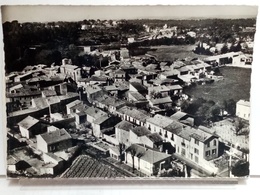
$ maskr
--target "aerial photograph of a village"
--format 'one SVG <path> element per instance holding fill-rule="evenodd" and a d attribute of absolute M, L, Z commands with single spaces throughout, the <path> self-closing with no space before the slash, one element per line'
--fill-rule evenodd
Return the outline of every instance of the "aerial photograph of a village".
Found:
<path fill-rule="evenodd" d="M 228 178 L 245 177 L 249 176 L 250 89 L 251 69 L 253 62 L 254 37 L 256 30 L 257 7 L 251 6 L 131 6 L 102 6 L 62 6 L 2 6 L 5 69 L 6 103 L 7 178 L 104 178 L 108 179 L 132 177 L 145 178 Z"/>

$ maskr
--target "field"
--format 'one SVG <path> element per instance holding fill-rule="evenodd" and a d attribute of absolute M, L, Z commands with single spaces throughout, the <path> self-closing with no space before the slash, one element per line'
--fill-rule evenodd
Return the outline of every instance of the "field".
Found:
<path fill-rule="evenodd" d="M 63 173 L 61 177 L 64 178 L 94 178 L 92 177 L 99 178 L 111 178 L 126 177 L 113 168 L 87 155 L 82 155 L 77 158 L 74 161 L 70 168 L 69 168 Z"/>
<path fill-rule="evenodd" d="M 234 67 L 221 67 L 220 70 L 224 77 L 224 80 L 218 81 L 214 83 L 205 85 L 198 85 L 194 87 L 185 89 L 183 93 L 190 95 L 194 98 L 200 98 L 200 97 L 208 100 L 212 100 L 216 102 L 221 102 L 228 99 L 233 99 L 237 101 L 241 99 L 249 100 L 250 98 L 250 91 L 251 69 L 238 68 Z"/>
<path fill-rule="evenodd" d="M 157 57 L 159 61 L 172 61 L 176 59 L 184 59 L 188 57 L 192 59 L 193 58 L 198 58 L 202 59 L 208 56 L 203 55 L 199 55 L 192 52 L 192 50 L 197 46 L 195 45 L 174 45 L 170 46 L 155 46 L 150 48 L 153 49 L 157 49 L 155 50 L 146 52 L 149 54 L 153 55 Z"/>

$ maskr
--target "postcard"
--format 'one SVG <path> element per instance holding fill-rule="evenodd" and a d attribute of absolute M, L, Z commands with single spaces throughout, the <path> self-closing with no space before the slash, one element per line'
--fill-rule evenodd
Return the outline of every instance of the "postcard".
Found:
<path fill-rule="evenodd" d="M 257 6 L 206 5 L 136 6 L 85 6 L 26 5 L 22 6 L 2 6 L 2 11 L 5 65 L 6 105 L 7 178 L 56 178 L 69 179 L 73 178 L 84 179 L 93 178 L 100 179 L 129 178 L 150 179 L 173 178 L 236 178 L 249 176 L 250 108 L 251 71 L 253 62 L 254 36 L 256 31 Z"/>

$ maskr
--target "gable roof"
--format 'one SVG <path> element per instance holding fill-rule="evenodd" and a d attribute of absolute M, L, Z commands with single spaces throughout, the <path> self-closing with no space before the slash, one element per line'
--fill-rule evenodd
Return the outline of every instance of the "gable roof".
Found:
<path fill-rule="evenodd" d="M 71 108 L 79 104 L 83 104 L 82 101 L 78 100 L 74 100 L 76 101 L 71 102 L 65 106 L 68 108 Z"/>
<path fill-rule="evenodd" d="M 28 130 L 30 130 L 31 126 L 32 127 L 38 123 L 39 123 L 39 120 L 30 116 L 27 116 L 27 117 L 18 123 L 18 125 Z"/>
<path fill-rule="evenodd" d="M 167 97 L 155 99 L 152 99 L 150 100 L 153 105 L 156 105 L 168 103 L 172 103 L 172 101 L 170 97 L 169 96 Z"/>
<path fill-rule="evenodd" d="M 131 123 L 127 121 L 122 120 L 124 121 L 122 121 L 115 125 L 116 128 L 121 129 L 128 131 L 130 131 L 130 129 L 134 128 L 134 124 Z"/>
<path fill-rule="evenodd" d="M 66 140 L 71 139 L 71 137 L 69 133 L 64 129 L 58 129 L 58 130 L 38 135 L 38 136 L 42 137 L 42 138 L 47 144 L 51 144 Z"/>
<path fill-rule="evenodd" d="M 146 114 L 144 110 L 143 112 L 134 108 L 126 106 L 123 107 L 118 110 L 118 112 L 124 114 L 133 118 L 139 120 L 143 122 L 145 122 L 148 117 L 149 119 L 149 116 L 147 112 Z"/>
<path fill-rule="evenodd" d="M 96 119 L 97 119 L 103 116 L 107 116 L 107 113 L 97 108 L 91 107 L 90 107 L 84 112 L 88 115 L 91 116 Z"/>
<path fill-rule="evenodd" d="M 149 134 L 145 136 L 154 143 L 162 142 L 163 140 L 161 136 L 157 133 L 151 133 L 153 134 Z"/>
<path fill-rule="evenodd" d="M 131 131 L 137 135 L 138 137 L 150 134 L 151 132 L 145 127 L 141 126 L 137 126 L 137 127 L 131 129 Z"/>
<path fill-rule="evenodd" d="M 170 118 L 159 114 L 154 115 L 156 116 L 147 119 L 146 121 L 155 125 L 163 128 L 168 126 L 169 125 L 173 122 L 173 119 Z"/>
<path fill-rule="evenodd" d="M 126 149 L 127 152 L 131 151 L 131 150 L 135 152 L 135 156 L 136 156 L 144 161 L 149 162 L 147 163 L 153 164 L 158 162 L 163 161 L 163 160 L 171 157 L 171 155 L 165 153 L 159 152 L 149 148 L 136 144 L 132 144 L 131 146 Z"/>
<path fill-rule="evenodd" d="M 140 83 L 136 82 L 131 82 L 130 85 L 131 85 L 138 91 L 146 91 L 147 90 L 145 86 Z"/>

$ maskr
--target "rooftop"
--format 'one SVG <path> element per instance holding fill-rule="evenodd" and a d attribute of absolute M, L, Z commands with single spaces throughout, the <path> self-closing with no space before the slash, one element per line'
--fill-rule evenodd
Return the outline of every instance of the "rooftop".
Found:
<path fill-rule="evenodd" d="M 170 97 L 163 97 L 165 98 L 152 99 L 150 100 L 153 105 L 157 105 L 161 104 L 172 103 L 172 101 Z"/>
<path fill-rule="evenodd" d="M 139 120 L 143 122 L 145 122 L 148 117 L 149 119 L 149 117 L 148 113 L 146 113 L 136 109 L 137 108 L 127 107 L 129 106 L 125 106 L 121 108 L 117 111 L 120 113 L 125 114 L 135 119 Z"/>
<path fill-rule="evenodd" d="M 173 119 L 169 118 L 170 117 L 163 116 L 159 114 L 154 115 L 156 116 L 147 119 L 146 121 L 155 125 L 163 128 L 168 126 L 169 125 L 173 122 Z"/>
<path fill-rule="evenodd" d="M 178 111 L 172 115 L 171 116 L 170 118 L 177 120 L 179 120 L 185 116 L 187 115 L 187 113 L 180 111 Z"/>
<path fill-rule="evenodd" d="M 245 106 L 250 107 L 250 102 L 245 100 L 239 100 L 237 103 L 237 105 L 241 105 Z"/>
<path fill-rule="evenodd" d="M 131 82 L 130 85 L 131 85 L 138 91 L 146 91 L 147 90 L 145 86 L 140 83 L 136 82 Z"/>
<path fill-rule="evenodd" d="M 145 136 L 152 141 L 154 143 L 162 142 L 163 140 L 159 134 L 157 133 L 152 133 L 154 134 L 149 134 Z"/>
<path fill-rule="evenodd" d="M 96 119 L 97 119 L 103 116 L 107 116 L 107 113 L 97 108 L 91 107 L 89 107 L 85 112 L 86 114 L 91 116 Z"/>
<path fill-rule="evenodd" d="M 27 116 L 27 117 L 18 123 L 18 125 L 26 129 L 28 129 L 28 130 L 39 122 L 40 121 L 30 116 Z"/>
<path fill-rule="evenodd" d="M 137 101 L 146 101 L 146 98 L 138 92 L 134 92 L 130 91 L 128 93 Z"/>
<path fill-rule="evenodd" d="M 117 128 L 122 129 L 128 131 L 133 128 L 134 128 L 135 125 L 127 121 L 124 121 L 124 120 L 120 122 L 116 125 L 114 126 Z"/>
<path fill-rule="evenodd" d="M 59 142 L 65 140 L 71 139 L 71 137 L 69 133 L 64 129 L 58 129 L 58 130 L 38 135 L 39 136 L 40 136 L 45 140 L 47 144 L 51 144 Z"/>
<path fill-rule="evenodd" d="M 151 132 L 145 127 L 141 126 L 137 126 L 137 127 L 131 129 L 131 131 L 137 135 L 138 137 L 150 134 Z"/>
<path fill-rule="evenodd" d="M 154 150 L 140 145 L 134 144 L 131 145 L 131 146 L 126 149 L 126 151 L 135 151 L 135 156 L 136 156 L 145 161 L 152 164 L 156 163 L 163 160 L 171 157 L 171 155 L 165 153 L 159 152 Z"/>

